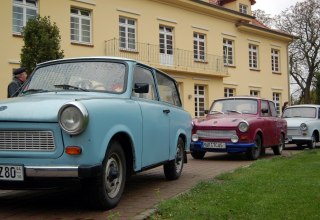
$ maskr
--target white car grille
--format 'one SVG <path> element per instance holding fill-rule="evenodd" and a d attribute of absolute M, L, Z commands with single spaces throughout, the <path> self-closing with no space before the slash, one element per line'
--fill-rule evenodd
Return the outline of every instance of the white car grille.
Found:
<path fill-rule="evenodd" d="M 288 128 L 287 131 L 287 135 L 294 136 L 296 136 L 301 135 L 301 132 L 299 128 Z"/>
<path fill-rule="evenodd" d="M 10 150 L 11 151 L 42 151 L 40 152 L 47 151 L 54 151 L 55 149 L 55 144 L 53 134 L 51 131 L 0 131 L 0 151 Z"/>
<path fill-rule="evenodd" d="M 236 135 L 236 131 L 234 130 L 198 130 L 197 133 L 200 139 L 202 138 L 205 139 L 229 139 L 234 135 Z"/>

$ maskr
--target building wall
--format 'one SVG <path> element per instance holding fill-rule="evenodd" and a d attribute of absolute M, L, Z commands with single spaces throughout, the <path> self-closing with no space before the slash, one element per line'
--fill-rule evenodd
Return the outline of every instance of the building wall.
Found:
<path fill-rule="evenodd" d="M 61 47 L 64 51 L 65 57 L 92 56 L 99 56 L 106 55 L 106 41 L 115 38 L 119 38 L 119 16 L 128 17 L 137 21 L 137 41 L 142 43 L 159 45 L 159 25 L 165 25 L 174 28 L 174 47 L 193 52 L 193 32 L 200 33 L 206 35 L 206 53 L 214 55 L 223 56 L 223 38 L 234 40 L 235 63 L 234 67 L 228 67 L 229 76 L 195 70 L 184 71 L 184 67 L 170 68 L 156 66 L 173 76 L 179 83 L 182 99 L 185 109 L 195 116 L 194 107 L 194 85 L 203 85 L 206 89 L 205 107 L 209 108 L 212 101 L 217 98 L 223 97 L 225 88 L 235 88 L 237 95 L 249 95 L 251 89 L 259 90 L 261 97 L 272 99 L 272 92 L 281 92 L 281 103 L 288 100 L 287 46 L 289 40 L 281 40 L 269 36 L 267 37 L 258 33 L 240 31 L 235 25 L 242 16 L 228 12 L 192 1 L 180 0 L 175 1 L 141 0 L 60 0 L 54 1 L 40 0 L 38 13 L 42 16 L 50 16 L 51 20 L 59 27 L 61 38 Z M 2 17 L 0 24 L 3 28 L 0 34 L 0 67 L 1 71 L 0 78 L 1 85 L 0 90 L 0 98 L 6 98 L 7 92 L 7 86 L 12 77 L 12 69 L 19 67 L 20 54 L 23 43 L 22 36 L 12 35 L 12 1 L 4 1 L 0 9 Z M 70 7 L 85 9 L 92 11 L 92 44 L 75 44 L 70 41 Z M 252 43 L 259 46 L 259 71 L 251 71 L 248 66 L 248 43 Z M 271 47 L 280 50 L 281 74 L 274 74 L 271 70 Z M 249 4 L 250 0 L 239 0 L 228 4 L 232 7 L 241 3 Z M 242 19 L 249 20 L 248 16 Z"/>

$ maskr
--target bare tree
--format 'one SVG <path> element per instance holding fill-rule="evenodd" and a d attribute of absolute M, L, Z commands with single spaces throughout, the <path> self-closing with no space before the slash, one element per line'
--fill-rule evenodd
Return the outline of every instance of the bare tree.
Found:
<path fill-rule="evenodd" d="M 293 78 L 301 90 L 300 99 L 300 103 L 311 103 L 311 96 L 310 94 L 315 76 L 316 72 L 319 71 L 320 65 L 320 0 L 305 0 L 304 2 L 300 2 L 286 10 L 276 17 L 276 26 L 281 30 L 291 34 L 298 38 L 289 46 L 289 69 L 291 77 Z"/>
<path fill-rule="evenodd" d="M 254 16 L 255 16 L 257 20 L 264 24 L 265 25 L 269 27 L 273 27 L 274 23 L 274 21 L 273 17 L 269 14 L 268 14 L 264 11 L 260 9 L 259 9 L 252 11 L 253 15 Z"/>

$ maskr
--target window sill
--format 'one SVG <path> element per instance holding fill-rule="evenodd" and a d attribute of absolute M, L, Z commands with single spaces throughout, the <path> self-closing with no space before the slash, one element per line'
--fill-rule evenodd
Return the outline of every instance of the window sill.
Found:
<path fill-rule="evenodd" d="M 272 74 L 281 75 L 283 74 L 280 72 L 272 72 Z"/>
<path fill-rule="evenodd" d="M 12 33 L 12 36 L 15 37 L 23 38 L 23 35 L 20 33 Z"/>
<path fill-rule="evenodd" d="M 121 48 L 118 49 L 122 52 L 124 52 L 138 54 L 139 52 L 139 51 L 131 49 Z"/>
<path fill-rule="evenodd" d="M 76 45 L 88 47 L 94 47 L 94 45 L 89 43 L 75 42 L 71 42 L 72 45 Z"/>
<path fill-rule="evenodd" d="M 250 71 L 259 72 L 262 70 L 258 69 L 250 68 Z"/>
<path fill-rule="evenodd" d="M 204 60 L 194 60 L 195 63 L 199 63 L 208 64 L 208 62 Z"/>
<path fill-rule="evenodd" d="M 236 66 L 234 65 L 224 65 L 225 67 L 236 68 Z"/>

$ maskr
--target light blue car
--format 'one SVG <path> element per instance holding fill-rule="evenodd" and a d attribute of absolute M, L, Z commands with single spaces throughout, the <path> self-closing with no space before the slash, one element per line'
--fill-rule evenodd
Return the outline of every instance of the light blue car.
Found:
<path fill-rule="evenodd" d="M 302 149 L 306 144 L 308 148 L 313 149 L 316 147 L 316 143 L 319 142 L 320 118 L 320 105 L 313 105 L 309 104 L 307 105 L 296 105 L 288 107 L 284 110 L 282 117 L 287 121 L 287 138 L 286 142 L 289 143 L 295 144 Z"/>
<path fill-rule="evenodd" d="M 55 180 L 79 180 L 96 208 L 104 210 L 117 206 L 124 189 L 126 180 L 131 174 L 158 166 L 163 165 L 165 177 L 170 180 L 178 179 L 183 169 L 183 164 L 187 162 L 186 153 L 189 149 L 191 136 L 191 115 L 182 108 L 176 81 L 161 71 L 133 60 L 108 57 L 87 57 L 83 58 L 64 59 L 46 62 L 38 65 L 25 85 L 21 93 L 18 97 L 0 101 L 0 189 L 34 187 L 46 187 Z"/>

